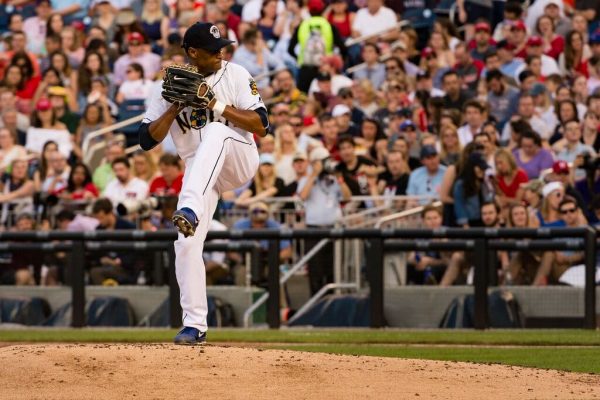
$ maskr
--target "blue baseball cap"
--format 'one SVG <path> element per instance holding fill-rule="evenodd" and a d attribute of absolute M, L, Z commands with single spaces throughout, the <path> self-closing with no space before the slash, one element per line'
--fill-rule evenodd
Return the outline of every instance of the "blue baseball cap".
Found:
<path fill-rule="evenodd" d="M 596 31 L 590 35 L 589 40 L 589 44 L 600 44 L 600 30 L 598 30 Z"/>

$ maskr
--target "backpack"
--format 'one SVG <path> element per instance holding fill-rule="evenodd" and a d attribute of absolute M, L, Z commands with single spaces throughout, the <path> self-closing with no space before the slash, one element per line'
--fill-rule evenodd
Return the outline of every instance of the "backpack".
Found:
<path fill-rule="evenodd" d="M 489 324 L 491 328 L 522 328 L 524 320 L 520 307 L 513 294 L 506 290 L 498 290 L 488 294 L 488 308 Z M 459 296 L 452 301 L 449 306 L 440 323 L 440 328 L 470 328 L 474 327 L 474 311 L 475 305 L 474 294 Z"/>
<path fill-rule="evenodd" d="M 211 296 L 207 296 L 208 308 L 207 325 L 211 327 L 231 327 L 236 326 L 234 310 L 231 304 L 228 303 L 217 297 Z"/>
<path fill-rule="evenodd" d="M 312 66 L 319 66 L 321 62 L 322 57 L 326 55 L 326 49 L 325 42 L 323 37 L 319 25 L 311 27 L 310 35 L 305 44 L 303 51 L 303 65 Z"/>

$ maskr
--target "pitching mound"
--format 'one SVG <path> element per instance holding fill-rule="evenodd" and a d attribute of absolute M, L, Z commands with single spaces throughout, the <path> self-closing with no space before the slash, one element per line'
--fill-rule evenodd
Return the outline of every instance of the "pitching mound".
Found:
<path fill-rule="evenodd" d="M 7 399 L 158 399 L 170 398 L 237 399 L 332 399 L 371 398 L 375 399 L 442 398 L 515 398 L 524 399 L 543 398 L 547 399 L 600 398 L 600 380 L 597 376 L 505 366 L 386 358 L 341 356 L 290 351 L 268 350 L 210 345 L 202 347 L 183 347 L 166 344 L 45 344 L 41 345 L 15 345 L 0 348 L 0 397 Z"/>

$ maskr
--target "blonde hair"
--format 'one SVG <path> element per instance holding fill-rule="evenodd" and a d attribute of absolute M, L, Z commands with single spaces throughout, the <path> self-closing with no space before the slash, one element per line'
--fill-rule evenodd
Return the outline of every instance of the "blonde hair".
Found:
<path fill-rule="evenodd" d="M 450 131 L 454 135 L 457 140 L 457 149 L 456 153 L 462 153 L 462 146 L 461 146 L 457 130 L 457 127 L 453 124 L 445 124 L 441 126 L 440 133 L 440 158 L 443 160 L 447 158 L 450 152 L 445 143 L 442 137 L 446 131 Z"/>
<path fill-rule="evenodd" d="M 495 153 L 495 158 L 502 157 L 508 164 L 510 168 L 510 174 L 513 174 L 518 168 L 515 158 L 512 153 L 505 148 L 499 148 Z"/>
<path fill-rule="evenodd" d="M 261 172 L 260 165 L 254 179 L 256 194 L 259 194 L 266 190 L 275 186 L 276 174 L 273 165 L 273 172 L 270 177 L 263 177 Z"/>
<path fill-rule="evenodd" d="M 283 155 L 282 150 L 281 136 L 281 132 L 286 128 L 292 129 L 293 133 L 293 129 L 291 125 L 286 123 L 277 127 L 274 133 L 274 156 L 277 161 L 279 161 Z M 292 154 L 296 152 L 297 146 L 297 139 L 294 134 L 293 145 L 294 150 Z"/>
<path fill-rule="evenodd" d="M 147 164 L 147 170 L 145 176 L 139 175 L 136 170 L 134 164 L 133 171 L 135 176 L 147 182 L 154 178 L 156 174 L 157 170 L 157 165 L 154 160 L 152 156 L 149 152 L 143 152 L 142 151 L 134 153 L 133 157 L 142 156 Z"/>
<path fill-rule="evenodd" d="M 165 15 L 162 10 L 162 1 L 160 0 L 158 1 L 159 5 L 157 11 L 151 13 L 148 11 L 146 7 L 147 1 L 144 1 L 144 3 L 142 11 L 141 20 L 146 22 L 149 23 L 153 23 L 159 21 L 163 20 L 162 19 Z"/>

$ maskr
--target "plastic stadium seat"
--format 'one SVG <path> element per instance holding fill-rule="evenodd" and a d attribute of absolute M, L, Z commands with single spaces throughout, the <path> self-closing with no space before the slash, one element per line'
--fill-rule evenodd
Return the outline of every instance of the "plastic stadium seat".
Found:
<path fill-rule="evenodd" d="M 145 99 L 140 99 L 138 100 L 125 100 L 119 107 L 119 112 L 117 122 L 120 122 L 144 113 L 146 110 Z M 127 148 L 138 143 L 137 131 L 139 126 L 139 122 L 119 129 L 119 131 L 125 135 L 127 140 Z"/>

